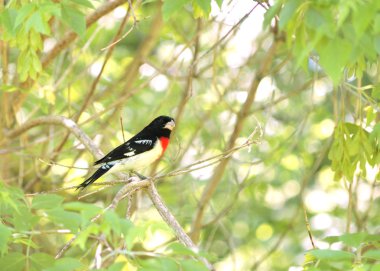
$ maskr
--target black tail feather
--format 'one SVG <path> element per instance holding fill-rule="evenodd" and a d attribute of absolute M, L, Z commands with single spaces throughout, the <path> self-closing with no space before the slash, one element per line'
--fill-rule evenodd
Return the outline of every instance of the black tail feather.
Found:
<path fill-rule="evenodd" d="M 108 171 L 112 168 L 113 165 L 105 164 L 99 168 L 96 172 L 94 172 L 92 176 L 91 176 L 78 186 L 76 189 L 83 189 L 88 186 L 94 182 Z"/>

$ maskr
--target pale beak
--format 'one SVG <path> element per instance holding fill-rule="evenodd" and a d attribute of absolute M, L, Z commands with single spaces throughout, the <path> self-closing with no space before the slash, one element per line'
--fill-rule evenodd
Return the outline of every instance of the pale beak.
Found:
<path fill-rule="evenodd" d="M 163 127 L 170 130 L 173 130 L 174 126 L 175 128 L 175 123 L 172 119 L 170 122 L 166 123 L 167 124 Z"/>

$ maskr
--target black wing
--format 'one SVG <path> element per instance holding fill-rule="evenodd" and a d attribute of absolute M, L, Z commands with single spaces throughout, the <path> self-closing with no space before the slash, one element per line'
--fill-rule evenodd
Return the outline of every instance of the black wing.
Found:
<path fill-rule="evenodd" d="M 140 133 L 130 139 L 126 142 L 117 147 L 106 155 L 101 159 L 95 162 L 94 165 L 115 161 L 131 157 L 153 149 L 154 145 L 155 145 L 157 140 L 158 140 L 156 136 L 152 136 L 152 135 Z"/>

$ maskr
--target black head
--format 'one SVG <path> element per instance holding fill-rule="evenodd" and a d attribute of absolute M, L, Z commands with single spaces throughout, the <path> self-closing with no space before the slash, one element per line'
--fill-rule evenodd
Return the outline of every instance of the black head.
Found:
<path fill-rule="evenodd" d="M 166 116 L 160 116 L 156 118 L 145 128 L 159 132 L 160 131 L 164 131 L 170 135 L 170 133 L 173 129 L 175 126 L 175 122 L 173 118 Z"/>

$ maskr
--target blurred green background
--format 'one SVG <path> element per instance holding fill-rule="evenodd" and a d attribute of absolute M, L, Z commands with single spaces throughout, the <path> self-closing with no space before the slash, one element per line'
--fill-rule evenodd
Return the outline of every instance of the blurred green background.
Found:
<path fill-rule="evenodd" d="M 122 200 L 114 211 L 104 211 L 124 184 L 94 186 L 79 194 L 75 189 L 57 190 L 80 184 L 92 171 L 92 163 L 97 160 L 75 135 L 62 125 L 49 122 L 49 117 L 60 116 L 73 120 L 105 154 L 136 133 L 158 115 L 171 115 L 177 124 L 168 150 L 158 164 L 141 172 L 146 175 L 165 174 L 195 164 L 190 171 L 157 180 L 157 189 L 169 209 L 200 249 L 199 255 L 206 257 L 218 271 L 277 270 L 299 271 L 304 270 L 380 270 L 378 200 L 380 119 L 379 110 L 380 2 L 375 0 L 335 1 L 313 1 L 290 0 L 268 1 L 230 0 L 98 1 L 87 0 L 37 1 L 0 1 L 1 101 L 0 162 L 0 265 L 3 270 L 190 270 L 209 270 L 197 258 L 198 253 L 177 242 L 172 230 L 162 219 L 143 189 L 136 192 L 132 201 Z M 77 238 L 59 260 L 54 259 L 58 252 L 78 232 Z M 121 180 L 116 176 L 110 175 L 96 182 Z M 252 144 L 229 153 L 232 148 L 245 144 L 250 139 Z M 17 129 L 29 124 L 34 127 L 16 134 Z M 198 162 L 214 156 L 218 158 L 205 163 Z M 130 218 L 126 218 L 127 209 L 134 212 Z M 101 218 L 91 223 L 92 218 L 100 214 Z"/>

